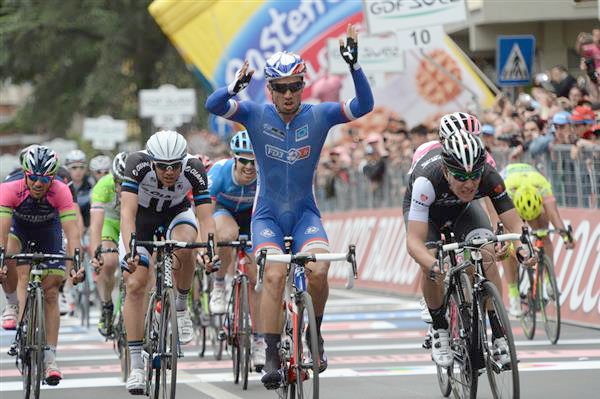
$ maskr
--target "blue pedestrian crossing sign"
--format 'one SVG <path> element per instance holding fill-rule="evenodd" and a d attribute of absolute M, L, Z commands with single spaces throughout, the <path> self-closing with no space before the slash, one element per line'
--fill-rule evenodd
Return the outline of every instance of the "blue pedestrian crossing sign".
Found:
<path fill-rule="evenodd" d="M 513 35 L 509 36 L 497 36 L 496 56 L 497 83 L 501 86 L 520 86 L 529 84 L 532 77 L 532 68 L 535 51 L 535 37 L 532 35 Z"/>

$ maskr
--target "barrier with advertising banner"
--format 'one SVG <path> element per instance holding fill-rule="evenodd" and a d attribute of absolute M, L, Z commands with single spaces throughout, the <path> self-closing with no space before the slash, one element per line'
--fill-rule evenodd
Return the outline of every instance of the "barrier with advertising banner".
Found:
<path fill-rule="evenodd" d="M 332 251 L 344 251 L 350 243 L 356 244 L 359 278 L 354 285 L 358 287 L 392 291 L 405 295 L 420 296 L 420 269 L 407 252 L 405 227 L 401 209 L 384 209 L 382 210 L 366 210 L 324 214 L 324 224 L 330 240 Z M 561 311 L 562 319 L 600 328 L 600 211 L 587 209 L 564 208 L 559 211 L 566 223 L 572 226 L 577 244 L 575 250 L 566 250 L 561 239 L 555 236 L 553 240 L 555 249 L 554 260 L 557 281 L 561 295 Z M 348 271 L 347 266 L 340 262 L 334 262 L 330 270 L 330 278 L 339 283 L 345 281 Z"/>

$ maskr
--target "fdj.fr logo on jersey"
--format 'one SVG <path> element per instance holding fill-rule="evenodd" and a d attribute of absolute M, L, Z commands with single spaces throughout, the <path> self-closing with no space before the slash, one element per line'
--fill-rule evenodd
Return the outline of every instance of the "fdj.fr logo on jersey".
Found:
<path fill-rule="evenodd" d="M 279 148 L 268 144 L 265 147 L 267 156 L 274 159 L 290 164 L 294 164 L 296 161 L 305 159 L 310 156 L 311 146 L 306 146 L 299 148 L 293 148 L 288 151 Z"/>

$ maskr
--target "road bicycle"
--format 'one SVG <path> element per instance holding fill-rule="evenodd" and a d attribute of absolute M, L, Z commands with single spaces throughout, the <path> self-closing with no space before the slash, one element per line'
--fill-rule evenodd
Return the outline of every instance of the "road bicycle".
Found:
<path fill-rule="evenodd" d="M 124 317 L 125 288 L 125 284 L 122 274 L 119 279 L 118 292 L 110 327 L 106 339 L 112 339 L 113 343 L 113 348 L 119 359 L 121 370 L 121 377 L 123 382 L 127 381 L 129 374 L 130 361 Z M 114 248 L 103 248 L 100 244 L 97 248 L 93 256 L 100 262 L 103 253 L 118 253 L 118 249 Z"/>
<path fill-rule="evenodd" d="M 347 253 L 302 253 L 292 254 L 291 250 L 293 241 L 292 237 L 285 237 L 284 241 L 287 254 L 267 254 L 265 249 L 261 250 L 257 258 L 258 276 L 255 289 L 258 293 L 262 288 L 265 262 L 274 262 L 288 264 L 287 277 L 283 303 L 284 321 L 281 341 L 279 347 L 283 379 L 277 391 L 280 398 L 310 398 L 319 399 L 319 362 L 318 337 L 315 314 L 312 299 L 307 290 L 306 277 L 306 264 L 310 262 L 327 261 L 339 261 L 344 260 L 350 263 L 351 267 L 346 288 L 351 288 L 357 276 L 355 245 L 350 245 Z M 311 338 L 307 343 L 307 336 Z"/>
<path fill-rule="evenodd" d="M 455 243 L 453 233 L 444 235 L 443 239 L 437 242 L 439 264 L 445 269 L 445 282 L 447 286 L 444 302 L 449 320 L 450 347 L 453 355 L 453 365 L 447 368 L 437 367 L 438 380 L 442 394 L 447 397 L 452 391 L 456 399 L 477 398 L 478 378 L 481 372 L 486 371 L 494 399 L 508 398 L 519 399 L 520 389 L 517 357 L 510 323 L 503 304 L 502 298 L 494 284 L 486 278 L 482 252 L 485 245 L 505 242 L 511 240 L 518 240 L 527 245 L 529 252 L 534 253 L 528 238 L 528 231 L 525 227 L 521 234 L 513 233 L 496 235 L 485 238 L 477 238 Z M 488 329 L 493 321 L 497 323 L 496 330 L 507 343 L 508 352 L 497 350 L 493 347 L 494 336 Z M 508 355 L 508 361 L 504 362 L 499 361 L 504 355 Z M 459 254 L 463 256 L 463 261 L 458 263 Z M 470 278 L 467 270 L 473 274 Z"/>
<path fill-rule="evenodd" d="M 568 230 L 552 229 L 542 229 L 534 230 L 530 233 L 534 238 L 537 262 L 533 267 L 519 265 L 519 278 L 518 283 L 523 313 L 520 319 L 523 330 L 527 338 L 531 340 L 534 338 L 536 326 L 536 312 L 541 311 L 545 331 L 548 338 L 552 344 L 556 344 L 559 338 L 561 318 L 560 313 L 560 294 L 557 282 L 552 259 L 545 252 L 543 239 L 552 233 L 567 234 L 569 238 L 572 237 L 572 227 L 568 226 Z"/>
<path fill-rule="evenodd" d="M 75 272 L 80 268 L 80 250 L 76 248 L 74 256 L 67 256 L 54 254 L 32 253 L 24 253 L 5 256 L 4 249 L 0 247 L 0 270 L 4 265 L 4 259 L 30 263 L 31 267 L 23 315 L 17 326 L 15 342 L 11 347 L 8 354 L 16 357 L 16 365 L 22 375 L 24 399 L 29 399 L 32 395 L 35 399 L 39 398 L 41 384 L 44 378 L 44 352 L 47 348 L 45 325 L 44 293 L 42 284 L 45 268 L 42 263 L 52 261 L 73 261 Z M 59 380 L 47 382 L 51 385 L 57 385 Z M 28 251 L 32 250 L 33 245 L 28 245 Z"/>
<path fill-rule="evenodd" d="M 150 298 L 145 316 L 144 327 L 144 342 L 142 348 L 142 356 L 144 360 L 146 373 L 146 392 L 135 392 L 134 394 L 145 394 L 152 398 L 174 399 L 176 391 L 177 359 L 183 356 L 178 338 L 177 317 L 172 269 L 173 261 L 173 252 L 179 249 L 207 248 L 209 258 L 213 258 L 214 250 L 214 240 L 213 235 L 209 234 L 208 243 L 186 242 L 171 240 L 165 240 L 165 230 L 160 228 L 155 232 L 157 240 L 153 241 L 138 241 L 136 233 L 132 233 L 130 244 L 132 258 L 137 257 L 137 246 L 143 246 L 149 248 L 156 249 L 156 257 L 155 268 L 156 284 L 155 289 Z"/>
<path fill-rule="evenodd" d="M 221 360 L 225 347 L 225 335 L 223 331 L 223 315 L 217 314 L 213 315 L 210 311 L 209 305 L 213 282 L 212 272 L 218 270 L 219 264 L 215 265 L 209 271 L 202 262 L 197 262 L 192 281 L 192 285 L 188 297 L 188 306 L 191 312 L 191 317 L 196 339 L 196 344 L 200 346 L 199 357 L 204 357 L 206 352 L 207 342 L 210 343 L 215 360 Z"/>
<path fill-rule="evenodd" d="M 227 343 L 231 350 L 233 365 L 234 384 L 238 384 L 241 378 L 243 391 L 247 389 L 250 366 L 251 344 L 254 322 L 251 294 L 248 272 L 248 265 L 252 263 L 246 252 L 252 245 L 247 235 L 240 235 L 239 240 L 229 241 L 218 241 L 218 247 L 230 247 L 236 250 L 236 266 L 232 282 L 232 289 L 228 304 L 224 323 Z M 257 368 L 258 372 L 262 371 Z"/>

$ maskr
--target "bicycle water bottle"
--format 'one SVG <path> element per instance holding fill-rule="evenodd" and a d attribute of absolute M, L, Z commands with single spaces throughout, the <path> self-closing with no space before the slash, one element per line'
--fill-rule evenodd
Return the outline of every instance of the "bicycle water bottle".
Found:
<path fill-rule="evenodd" d="M 294 277 L 296 289 L 296 291 L 301 292 L 306 291 L 306 287 L 304 275 L 304 267 L 302 266 L 297 266 L 294 270 Z"/>

